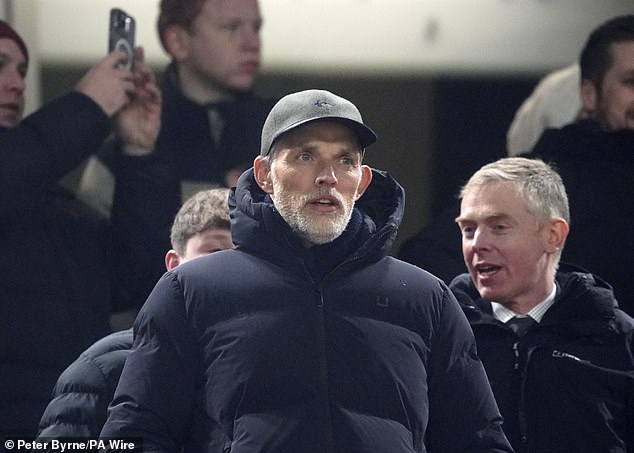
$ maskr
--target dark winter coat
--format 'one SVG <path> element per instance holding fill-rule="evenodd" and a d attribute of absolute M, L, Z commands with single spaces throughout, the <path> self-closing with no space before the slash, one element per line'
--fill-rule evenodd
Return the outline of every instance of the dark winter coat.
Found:
<path fill-rule="evenodd" d="M 73 92 L 45 106 L 13 128 L 0 130 L 0 251 L 0 267 L 4 271 L 0 284 L 0 434 L 17 434 L 33 436 L 58 375 L 88 346 L 108 332 L 108 316 L 110 305 L 109 279 L 105 241 L 107 237 L 106 227 L 95 213 L 56 185 L 57 180 L 75 167 L 90 153 L 97 149 L 110 131 L 110 121 L 104 112 L 88 96 Z"/>
<path fill-rule="evenodd" d="M 584 120 L 561 128 L 546 130 L 528 157 L 539 157 L 545 161 L 554 164 L 563 179 L 569 199 L 572 225 L 561 260 L 582 266 L 610 283 L 621 308 L 630 315 L 634 317 L 634 279 L 628 261 L 634 257 L 634 237 L 630 228 L 634 223 L 634 148 L 634 130 L 625 130 L 614 132 L 604 132 L 594 120 Z"/>
<path fill-rule="evenodd" d="M 125 362 L 133 343 L 133 333 L 131 329 L 113 333 L 99 340 L 80 355 L 60 376 L 53 391 L 53 397 L 43 413 L 39 426 L 39 435 L 44 443 L 50 438 L 97 438 L 107 418 L 107 409 L 113 397 Z"/>
<path fill-rule="evenodd" d="M 519 339 L 508 326 L 493 316 L 490 303 L 480 298 L 467 273 L 457 277 L 450 286 L 460 303 L 474 331 L 479 355 L 483 362 L 504 419 L 504 430 L 517 453 L 594 453 L 601 452 L 622 453 L 634 451 L 634 320 L 618 309 L 612 292 L 608 285 L 587 273 L 559 272 L 557 276 L 557 292 L 554 304 L 550 307 L 539 324 Z"/>
<path fill-rule="evenodd" d="M 358 209 L 351 222 L 358 226 L 358 234 L 345 233 L 332 243 L 306 250 L 253 180 L 252 170 L 243 174 L 231 199 L 235 250 L 221 251 L 183 264 L 160 279 L 135 322 L 135 343 L 125 366 L 102 437 L 142 437 L 146 451 L 178 452 L 183 443 L 187 452 L 250 452 L 301 453 L 488 452 L 511 451 L 501 431 L 498 411 L 481 364 L 476 355 L 472 332 L 454 297 L 442 282 L 416 267 L 387 256 L 403 212 L 403 190 L 391 177 L 375 171 L 372 183 L 357 205 Z M 339 253 L 348 246 L 352 253 Z"/>

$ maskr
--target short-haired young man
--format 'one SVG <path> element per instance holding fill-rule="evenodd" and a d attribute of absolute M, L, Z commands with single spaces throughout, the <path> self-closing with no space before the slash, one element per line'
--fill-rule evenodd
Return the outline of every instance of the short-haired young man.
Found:
<path fill-rule="evenodd" d="M 169 246 L 169 230 L 174 216 L 184 200 L 200 189 L 217 186 L 232 187 L 241 172 L 251 165 L 260 144 L 260 132 L 265 119 L 274 102 L 254 95 L 254 87 L 261 63 L 261 28 L 263 23 L 258 0 L 160 0 L 157 28 L 160 40 L 171 61 L 163 73 L 161 87 L 163 98 L 162 127 L 155 145 L 146 149 L 136 148 L 107 147 L 88 164 L 80 185 L 79 196 L 103 210 L 111 218 L 116 244 L 114 250 L 122 269 L 118 276 L 121 308 L 138 309 L 164 270 L 161 263 L 165 251 Z"/>

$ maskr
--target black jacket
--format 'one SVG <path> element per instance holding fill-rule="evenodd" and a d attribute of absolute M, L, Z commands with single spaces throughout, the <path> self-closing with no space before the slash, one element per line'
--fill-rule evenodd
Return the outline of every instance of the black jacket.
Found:
<path fill-rule="evenodd" d="M 44 443 L 50 438 L 97 438 L 107 418 L 107 409 L 113 397 L 125 362 L 133 343 L 133 333 L 131 329 L 113 333 L 99 340 L 80 355 L 60 376 L 53 390 L 53 397 L 43 413 L 39 426 L 39 435 Z"/>
<path fill-rule="evenodd" d="M 620 307 L 634 317 L 634 280 L 628 261 L 634 257 L 634 237 L 630 228 L 634 223 L 634 148 L 634 130 L 625 130 L 614 132 L 604 132 L 594 120 L 584 120 L 561 128 L 546 130 L 528 157 L 537 157 L 554 164 L 563 179 L 569 199 L 571 214 L 571 228 L 561 260 L 579 265 L 600 276 L 612 285 Z"/>
<path fill-rule="evenodd" d="M 557 276 L 557 293 L 554 303 L 545 314 L 541 322 L 520 339 L 508 327 L 493 316 L 490 303 L 480 298 L 467 273 L 457 277 L 450 286 L 464 310 L 475 334 L 479 355 L 483 362 L 504 419 L 504 429 L 516 452 L 546 453 L 634 452 L 634 320 L 618 309 L 612 292 L 608 285 L 587 273 L 559 272 Z"/>
<path fill-rule="evenodd" d="M 0 434 L 34 435 L 40 418 L 58 376 L 85 348 L 107 333 L 110 301 L 106 227 L 95 213 L 56 185 L 57 180 L 76 166 L 91 152 L 98 148 L 110 131 L 110 121 L 103 111 L 87 96 L 73 92 L 45 106 L 13 128 L 0 130 L 0 242 L 0 266 L 4 272 L 0 284 Z"/>
<path fill-rule="evenodd" d="M 160 279 L 135 322 L 135 342 L 125 366 L 102 437 L 143 437 L 145 452 L 178 452 L 184 443 L 185 452 L 264 452 L 287 453 L 370 452 L 510 452 L 499 424 L 499 414 L 481 364 L 476 355 L 472 333 L 454 297 L 442 282 L 420 269 L 387 256 L 403 212 L 403 190 L 391 177 L 375 171 L 372 183 L 358 203 L 350 228 L 334 242 L 306 250 L 254 181 L 252 170 L 243 174 L 232 197 L 232 236 L 237 249 L 214 253 L 183 264 Z"/>

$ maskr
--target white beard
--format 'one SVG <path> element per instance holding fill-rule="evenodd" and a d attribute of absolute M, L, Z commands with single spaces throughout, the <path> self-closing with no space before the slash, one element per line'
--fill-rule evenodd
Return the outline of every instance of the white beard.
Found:
<path fill-rule="evenodd" d="M 340 236 L 346 228 L 351 218 L 354 205 L 354 200 L 347 202 L 341 194 L 334 189 L 317 190 L 309 195 L 291 195 L 272 173 L 273 193 L 272 197 L 275 206 L 282 217 L 299 237 L 309 245 L 325 244 L 334 240 Z M 310 215 L 305 212 L 306 206 L 309 200 L 319 195 L 328 195 L 337 199 L 339 205 L 337 211 L 329 214 L 317 215 Z"/>

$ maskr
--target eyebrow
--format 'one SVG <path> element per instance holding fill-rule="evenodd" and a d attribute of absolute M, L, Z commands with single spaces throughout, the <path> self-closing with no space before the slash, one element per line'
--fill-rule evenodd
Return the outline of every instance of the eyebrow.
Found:
<path fill-rule="evenodd" d="M 294 146 L 290 146 L 290 150 L 291 149 L 297 152 L 306 152 L 304 151 L 313 152 L 318 152 L 320 147 L 310 142 Z M 357 146 L 353 147 L 349 147 L 345 146 L 337 151 L 336 156 L 339 157 L 346 155 L 362 155 L 362 149 Z"/>
<path fill-rule="evenodd" d="M 10 62 L 15 61 L 13 57 L 9 54 L 5 52 L 1 51 L 0 52 L 0 60 L 4 61 L 5 62 Z M 17 66 L 21 68 L 26 68 L 28 63 L 24 60 L 17 62 Z"/>
<path fill-rule="evenodd" d="M 502 213 L 494 213 L 490 215 L 487 215 L 484 219 L 485 222 L 488 222 L 502 220 L 507 220 L 512 218 L 508 214 Z M 471 222 L 475 222 L 475 221 L 463 216 L 459 216 L 455 218 L 455 222 L 458 223 Z"/>

